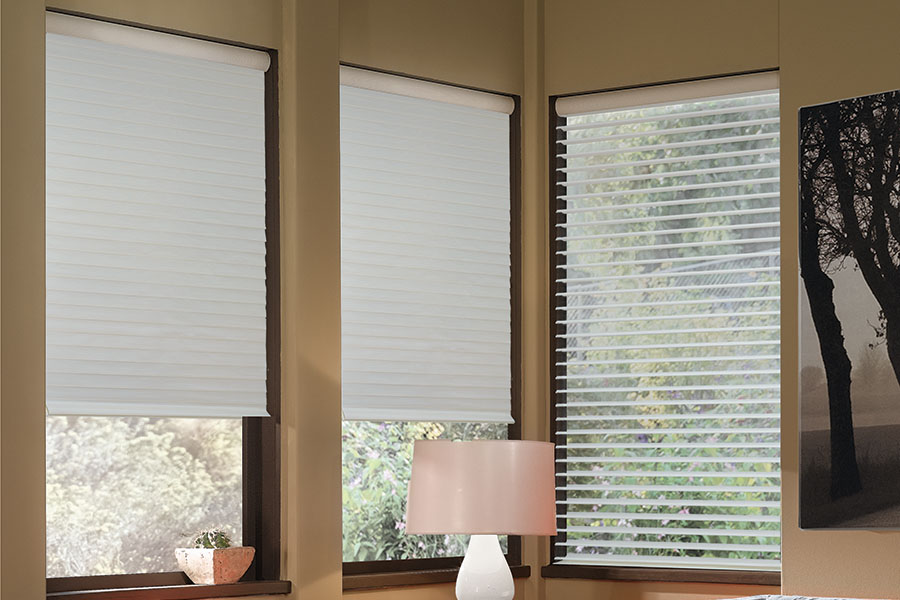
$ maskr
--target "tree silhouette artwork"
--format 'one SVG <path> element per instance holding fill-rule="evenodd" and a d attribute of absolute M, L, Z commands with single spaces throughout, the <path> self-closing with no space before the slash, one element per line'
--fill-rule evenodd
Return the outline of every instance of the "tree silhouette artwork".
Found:
<path fill-rule="evenodd" d="M 900 381 L 900 277 L 900 105 L 900 92 L 887 92 L 802 109 L 800 116 L 800 169 L 801 273 L 826 372 L 831 432 L 831 494 L 834 499 L 853 494 L 861 489 L 854 438 L 850 391 L 851 365 L 845 346 L 841 323 L 835 311 L 833 282 L 829 274 L 850 263 L 855 265 L 882 311 L 876 334 L 884 340 L 894 376 Z"/>

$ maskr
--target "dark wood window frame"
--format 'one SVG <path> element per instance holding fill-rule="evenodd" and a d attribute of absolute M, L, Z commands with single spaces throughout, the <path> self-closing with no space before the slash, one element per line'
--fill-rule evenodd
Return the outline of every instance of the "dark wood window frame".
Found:
<path fill-rule="evenodd" d="M 566 166 L 564 159 L 558 157 L 558 148 L 562 140 L 561 128 L 567 121 L 556 112 L 556 101 L 562 97 L 616 91 L 676 83 L 692 82 L 723 77 L 769 72 L 772 68 L 704 77 L 674 80 L 635 86 L 627 86 L 568 95 L 550 96 L 549 101 L 549 163 L 549 236 L 550 243 L 549 278 L 549 315 L 551 348 L 549 353 L 551 442 L 558 443 L 556 428 L 557 419 L 565 416 L 565 407 L 557 405 L 557 377 L 565 374 L 565 367 L 556 364 L 557 351 L 562 347 L 558 336 L 565 333 L 565 325 L 555 325 L 559 294 L 565 291 L 565 284 L 557 281 L 561 252 L 566 250 L 564 241 L 553 241 L 566 236 L 558 209 L 565 208 L 563 201 L 557 198 L 564 193 L 565 173 L 559 170 Z M 547 578 L 565 578 L 605 580 L 688 582 L 781 586 L 781 571 L 771 571 L 643 567 L 561 564 L 556 561 L 560 558 L 557 542 L 564 542 L 566 534 L 562 532 L 550 538 L 551 552 L 551 564 L 541 567 L 541 576 Z M 558 462 L 565 458 L 565 450 L 557 447 L 557 489 L 565 486 L 565 462 Z M 561 515 L 565 509 L 563 504 L 558 504 L 557 528 L 565 530 L 565 520 Z M 560 490 L 556 493 L 557 501 L 565 501 L 565 491 Z"/>
<path fill-rule="evenodd" d="M 510 97 L 514 102 L 514 109 L 509 118 L 510 130 L 510 246 L 511 276 L 510 280 L 511 320 L 511 412 L 514 422 L 508 426 L 508 439 L 521 439 L 521 423 L 522 411 L 520 374 L 521 360 L 521 118 L 521 97 L 494 91 L 468 87 L 435 80 L 375 69 L 361 65 L 342 63 L 347 66 L 363 69 Z M 463 556 L 420 559 L 343 562 L 343 590 L 353 590 L 453 582 L 456 578 Z M 521 536 L 509 536 L 506 557 L 515 578 L 526 578 L 530 576 L 530 566 L 522 565 Z"/>
<path fill-rule="evenodd" d="M 289 594 L 292 582 L 280 580 L 280 524 L 281 482 L 280 470 L 281 373 L 280 229 L 278 87 L 278 56 L 275 50 L 178 31 L 48 7 L 50 11 L 262 51 L 269 54 L 272 63 L 264 76 L 266 215 L 266 291 L 267 407 L 270 417 L 249 417 L 243 419 L 242 488 L 242 544 L 256 547 L 255 559 L 240 582 L 226 585 L 204 586 L 192 584 L 183 572 L 173 572 L 74 577 L 47 578 L 47 599 L 88 600 L 187 600 L 214 597 L 233 597 L 266 594 Z"/>

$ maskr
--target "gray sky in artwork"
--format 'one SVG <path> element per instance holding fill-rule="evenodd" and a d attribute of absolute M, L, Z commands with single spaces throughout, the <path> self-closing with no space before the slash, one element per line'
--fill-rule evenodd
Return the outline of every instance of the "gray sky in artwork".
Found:
<path fill-rule="evenodd" d="M 835 285 L 835 308 L 842 325 L 846 348 L 856 371 L 869 344 L 877 341 L 871 324 L 878 324 L 879 306 L 852 259 L 847 259 L 841 269 L 830 273 Z M 883 342 L 875 350 L 881 359 L 879 364 L 884 376 L 875 381 L 864 381 L 858 376 L 852 377 L 851 398 L 853 405 L 854 423 L 855 427 L 890 424 L 900 424 L 900 386 L 887 372 L 890 368 Z M 823 368 L 819 343 L 809 311 L 808 301 L 801 280 L 800 319 L 800 368 L 811 366 Z M 823 389 L 814 394 L 801 390 L 801 428 L 805 430 L 828 429 L 827 395 Z"/>
<path fill-rule="evenodd" d="M 852 259 L 847 259 L 843 267 L 838 271 L 829 273 L 835 285 L 835 304 L 837 315 L 842 324 L 846 348 L 852 360 L 862 352 L 868 344 L 875 341 L 874 331 L 868 323 L 878 324 L 879 306 Z M 809 311 L 805 290 L 801 281 L 801 366 L 823 366 L 818 340 Z"/>

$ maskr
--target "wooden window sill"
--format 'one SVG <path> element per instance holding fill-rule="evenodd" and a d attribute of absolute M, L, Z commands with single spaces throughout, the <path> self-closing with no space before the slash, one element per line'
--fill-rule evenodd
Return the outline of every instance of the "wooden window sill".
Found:
<path fill-rule="evenodd" d="M 209 585 L 198 585 L 192 584 L 106 589 L 55 591 L 48 592 L 46 596 L 47 600 L 197 600 L 213 598 L 225 598 L 245 596 L 287 594 L 291 591 L 291 581 L 243 581 L 231 584 Z"/>
<path fill-rule="evenodd" d="M 754 571 L 656 568 L 589 565 L 570 565 L 552 564 L 542 567 L 541 574 L 543 578 L 563 578 L 635 581 L 685 582 L 760 585 L 781 586 L 781 573 L 774 571 Z"/>
<path fill-rule="evenodd" d="M 455 582 L 459 571 L 458 568 L 437 569 L 408 571 L 356 574 L 343 575 L 343 591 L 384 588 L 401 586 L 434 584 Z M 529 565 L 520 565 L 510 567 L 514 578 L 530 578 L 531 570 Z"/>

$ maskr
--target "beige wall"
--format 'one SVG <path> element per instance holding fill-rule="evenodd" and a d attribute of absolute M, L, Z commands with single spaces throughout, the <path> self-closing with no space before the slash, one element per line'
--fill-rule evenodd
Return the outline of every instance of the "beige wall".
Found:
<path fill-rule="evenodd" d="M 280 0 L 192 0 L 186 2 L 182 0 L 154 0 L 149 2 L 138 0 L 46 0 L 46 7 L 77 12 L 140 24 L 169 29 L 270 48 L 281 48 L 282 34 L 282 13 Z"/>
<path fill-rule="evenodd" d="M 550 95 L 599 90 L 709 75 L 724 74 L 778 67 L 778 0 L 684 0 L 677 2 L 669 0 L 547 0 L 546 23 L 546 92 Z"/>
<path fill-rule="evenodd" d="M 340 60 L 349 63 L 491 90 L 517 94 L 521 93 L 523 77 L 522 49 L 523 45 L 522 0 L 340 0 Z"/>
<path fill-rule="evenodd" d="M 294 582 L 294 598 L 333 600 L 341 595 L 341 495 L 340 290 L 340 201 L 338 19 L 337 3 L 318 0 L 284 0 L 280 90 L 282 226 L 282 448 L 282 575 Z"/>
<path fill-rule="evenodd" d="M 42 596 L 45 567 L 44 534 L 44 286 L 44 95 L 43 4 L 1 0 L 0 5 L 0 177 L 0 346 L 0 526 L 0 598 L 30 600 Z"/>

